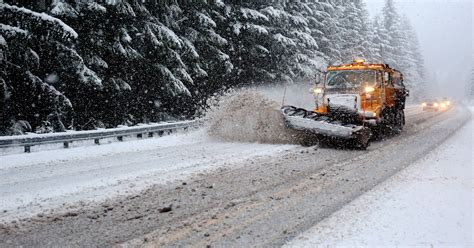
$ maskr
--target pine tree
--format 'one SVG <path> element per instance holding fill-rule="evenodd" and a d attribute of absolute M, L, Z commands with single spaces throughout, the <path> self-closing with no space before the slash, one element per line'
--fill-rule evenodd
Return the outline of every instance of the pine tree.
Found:
<path fill-rule="evenodd" d="M 298 22 L 293 21 L 294 25 L 290 26 L 290 29 L 296 30 L 292 34 L 298 45 L 295 56 L 297 65 L 298 65 L 295 70 L 297 76 L 296 79 L 313 79 L 318 70 L 319 69 L 323 69 L 327 63 L 323 58 L 323 54 L 320 49 L 317 37 L 313 36 L 317 27 L 313 26 L 314 22 L 310 22 L 313 15 L 311 7 L 306 1 L 295 1 L 291 4 L 289 4 L 286 8 L 291 16 L 299 18 Z M 296 24 L 299 22 L 306 24 L 304 25 Z"/>
<path fill-rule="evenodd" d="M 9 102 L 10 96 L 6 79 L 7 73 L 6 69 L 7 65 L 7 54 L 8 46 L 7 42 L 3 36 L 4 35 L 0 35 L 0 106 L 1 104 L 0 113 L 0 135 L 5 135 L 7 132 L 7 130 L 10 126 L 12 117 L 9 110 L 10 104 Z"/>
<path fill-rule="evenodd" d="M 331 22 L 333 29 L 332 27 L 333 32 L 329 35 L 331 42 L 331 64 L 335 65 L 336 64 L 340 64 L 346 62 L 347 58 L 343 58 L 343 50 L 344 52 L 343 46 L 346 46 L 346 42 L 343 37 L 351 30 L 351 26 L 346 22 L 341 21 L 345 18 L 344 13 L 346 6 L 347 2 L 340 0 L 333 0 L 331 3 L 334 9 L 333 13 L 334 17 L 333 22 Z"/>
<path fill-rule="evenodd" d="M 76 85 L 78 89 L 89 87 L 102 87 L 101 81 L 94 72 L 85 66 L 82 59 L 73 48 L 72 44 L 77 37 L 77 33 L 63 22 L 44 13 L 39 13 L 23 8 L 2 4 L 0 10 L 1 34 L 4 38 L 8 48 L 6 52 L 7 61 L 4 75 L 10 103 L 9 111 L 13 126 L 18 122 L 26 123 L 23 127 L 31 126 L 33 130 L 41 132 L 56 131 L 64 131 L 71 123 L 70 114 L 72 110 L 72 106 L 64 91 L 58 89 L 65 84 Z M 14 130 L 15 133 L 23 130 Z"/>
<path fill-rule="evenodd" d="M 376 16 L 373 22 L 374 30 L 373 42 L 374 50 L 375 53 L 373 58 L 375 62 L 384 63 L 386 63 L 385 58 L 386 57 L 385 52 L 388 48 L 390 46 L 389 41 L 389 34 L 388 34 L 386 29 L 381 20 L 380 15 Z"/>
<path fill-rule="evenodd" d="M 369 15 L 364 1 L 358 0 L 353 3 L 355 4 L 360 22 L 360 29 L 359 31 L 362 36 L 362 45 L 361 43 L 362 49 L 363 57 L 369 61 L 373 63 L 377 55 L 377 45 L 373 43 L 374 41 L 375 32 L 373 24 L 369 21 Z"/>
<path fill-rule="evenodd" d="M 361 32 L 363 23 L 359 18 L 359 10 L 354 2 L 348 2 L 344 7 L 342 18 L 339 20 L 346 29 L 341 35 L 343 43 L 341 45 L 341 53 L 343 61 L 347 63 L 357 58 L 364 58 L 364 49 L 362 45 L 364 38 L 364 34 Z"/>
<path fill-rule="evenodd" d="M 404 46 L 405 42 L 405 36 L 401 26 L 401 19 L 399 14 L 392 0 L 386 0 L 385 6 L 382 11 L 384 17 L 383 24 L 388 34 L 388 45 L 384 49 L 384 57 L 385 63 L 387 63 L 393 67 L 403 71 L 405 69 L 405 65 L 403 64 L 405 56 L 405 51 L 406 51 Z"/>
<path fill-rule="evenodd" d="M 342 42 L 340 35 L 341 30 L 338 21 L 339 17 L 334 3 L 328 0 L 321 1 L 314 1 L 309 4 L 311 9 L 313 12 L 312 16 L 308 17 L 312 27 L 311 34 L 315 39 L 318 42 L 319 50 L 322 54 L 320 55 L 330 64 L 334 64 L 341 63 L 342 61 L 340 45 Z"/>
<path fill-rule="evenodd" d="M 228 38 L 223 36 L 222 31 L 222 21 L 226 20 L 225 6 L 221 3 L 217 3 L 210 1 L 196 1 L 194 2 L 184 1 L 179 2 L 184 18 L 180 25 L 179 33 L 183 40 L 185 47 L 184 51 L 185 58 L 185 62 L 190 72 L 189 78 L 195 78 L 190 87 L 194 99 L 196 104 L 203 103 L 198 100 L 206 99 L 227 84 L 227 79 L 234 69 L 234 65 L 231 60 L 227 50 L 229 43 Z"/>
<path fill-rule="evenodd" d="M 361 57 L 374 62 L 382 61 L 406 73 L 406 80 L 410 86 L 420 85 L 424 80 L 424 65 L 415 33 L 407 21 L 401 19 L 392 0 L 387 0 L 383 13 L 384 18 L 377 18 L 373 24 L 369 22 L 366 7 L 362 0 L 345 1 L 341 0 L 278 0 L 270 1 L 202 0 L 192 1 L 182 0 L 144 1 L 138 0 L 94 1 L 57 0 L 46 8 L 47 14 L 42 14 L 22 8 L 2 5 L 0 22 L 3 23 L 0 42 L 2 61 L 0 88 L 1 118 L 0 129 L 5 130 L 16 122 L 18 126 L 38 128 L 45 131 L 53 129 L 60 130 L 72 124 L 77 129 L 91 129 L 99 127 L 114 127 L 121 124 L 130 125 L 143 122 L 192 117 L 197 109 L 216 93 L 231 87 L 238 87 L 266 83 L 291 82 L 302 79 L 310 79 L 328 64 L 337 64 Z M 21 85 L 30 98 L 22 102 L 14 85 Z M 15 29 L 16 35 L 7 35 Z M 35 108 L 25 108 L 33 103 Z"/>
<path fill-rule="evenodd" d="M 311 78 L 317 67 L 319 67 L 319 63 L 314 59 L 317 55 L 318 47 L 317 43 L 308 31 L 308 20 L 301 14 L 300 10 L 302 6 L 297 2 L 289 5 L 282 4 L 274 6 L 268 6 L 260 11 L 269 18 L 272 25 L 269 29 L 271 36 L 269 47 L 270 53 L 270 57 L 273 62 L 271 73 L 276 75 L 276 81 L 291 82 L 295 79 L 304 78 Z"/>
<path fill-rule="evenodd" d="M 373 29 L 368 19 L 368 14 L 365 5 L 362 1 L 358 0 L 345 3 L 338 8 L 343 13 L 339 15 L 339 22 L 342 27 L 341 38 L 341 57 L 344 62 L 350 62 L 354 59 L 361 58 L 371 61 L 376 57 L 375 45 L 373 43 Z"/>
<path fill-rule="evenodd" d="M 470 81 L 471 82 L 468 82 L 469 87 L 468 88 L 467 93 L 468 91 L 468 98 L 471 98 L 469 99 L 474 100 L 474 65 L 471 70 Z"/>
<path fill-rule="evenodd" d="M 422 89 L 426 86 L 425 83 L 425 68 L 423 58 L 420 49 L 418 38 L 407 17 L 405 15 L 402 20 L 402 28 L 404 31 L 405 36 L 404 43 L 405 55 L 403 64 L 404 66 L 403 70 L 404 74 L 405 81 L 408 87 L 413 90 L 413 95 L 418 96 L 422 93 Z"/>
<path fill-rule="evenodd" d="M 130 89 L 127 66 L 131 59 L 138 57 L 137 53 L 128 42 L 130 38 L 124 25 L 130 24 L 135 15 L 129 4 L 125 2 L 115 5 L 103 6 L 95 2 L 72 1 L 58 0 L 50 7 L 49 13 L 69 24 L 77 31 L 79 37 L 76 43 L 77 51 L 83 56 L 85 64 L 94 70 L 102 82 L 103 87 L 93 87 L 79 90 L 72 84 L 62 85 L 61 89 L 68 95 L 75 109 L 75 124 L 77 129 L 93 129 L 99 127 L 112 127 L 126 123 L 128 102 L 124 100 L 124 94 L 128 93 Z"/>
<path fill-rule="evenodd" d="M 260 11 L 261 4 L 249 3 L 236 3 L 238 4 L 228 3 L 229 9 L 227 13 L 227 24 L 221 22 L 221 28 L 226 39 L 230 42 L 229 47 L 229 51 L 232 63 L 235 67 L 231 76 L 234 85 L 251 84 L 258 82 L 275 80 L 276 76 L 271 70 L 270 49 L 268 41 L 271 36 L 269 29 L 269 18 Z"/>

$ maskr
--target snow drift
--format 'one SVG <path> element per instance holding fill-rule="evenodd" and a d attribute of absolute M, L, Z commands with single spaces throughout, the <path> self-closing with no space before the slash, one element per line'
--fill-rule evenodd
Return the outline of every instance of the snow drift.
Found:
<path fill-rule="evenodd" d="M 254 142 L 275 144 L 288 143 L 295 143 L 296 136 L 292 131 L 285 128 L 283 119 L 280 113 L 280 105 L 276 102 L 253 90 L 244 90 L 223 95 L 216 100 L 212 107 L 207 113 L 205 118 L 209 136 L 226 141 L 243 142 Z"/>

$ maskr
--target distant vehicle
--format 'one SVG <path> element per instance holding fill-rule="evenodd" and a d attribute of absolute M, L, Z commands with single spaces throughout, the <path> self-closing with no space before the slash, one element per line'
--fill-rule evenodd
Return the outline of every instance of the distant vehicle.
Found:
<path fill-rule="evenodd" d="M 423 101 L 422 106 L 424 111 L 439 111 L 446 110 L 451 103 L 451 102 L 445 101 L 440 99 L 425 99 L 427 100 Z"/>
<path fill-rule="evenodd" d="M 448 108 L 452 106 L 452 101 L 447 97 L 443 97 L 442 100 L 443 104 L 444 102 Z"/>

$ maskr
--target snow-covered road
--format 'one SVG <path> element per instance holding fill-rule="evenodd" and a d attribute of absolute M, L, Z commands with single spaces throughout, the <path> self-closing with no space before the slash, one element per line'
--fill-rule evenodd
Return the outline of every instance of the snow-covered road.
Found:
<path fill-rule="evenodd" d="M 354 201 L 290 242 L 287 247 L 345 246 L 343 247 L 367 246 L 371 247 L 392 246 L 474 247 L 474 207 L 474 142 L 473 137 L 474 123 L 471 119 L 461 130 L 439 147 L 425 157 L 384 183 Z"/>
<path fill-rule="evenodd" d="M 409 109 L 406 130 L 400 135 L 376 142 L 366 151 L 310 147 L 282 144 L 271 145 L 252 143 L 222 142 L 211 139 L 200 131 L 157 139 L 112 144 L 95 147 L 84 147 L 67 150 L 47 151 L 2 157 L 0 190 L 1 204 L 7 211 L 0 211 L 0 219 L 6 223 L 0 225 L 0 238 L 8 247 L 23 246 L 107 246 L 118 244 L 129 246 L 207 246 L 279 246 L 303 232 L 431 151 L 455 132 L 470 117 L 465 108 L 460 107 L 444 113 L 422 112 L 418 109 Z M 8 220 L 33 215 L 13 223 Z"/>
<path fill-rule="evenodd" d="M 287 144 L 268 144 L 229 142 L 223 142 L 210 138 L 204 129 L 153 139 L 139 140 L 95 146 L 76 147 L 71 149 L 47 150 L 39 151 L 29 154 L 24 153 L 1 156 L 0 175 L 0 222 L 7 222 L 13 219 L 27 217 L 65 205 L 74 205 L 82 201 L 99 201 L 120 195 L 127 195 L 136 193 L 152 185 L 163 184 L 188 177 L 194 173 L 205 172 L 228 166 L 238 166 L 242 161 L 263 156 L 271 156 L 299 146 Z M 424 120 L 434 114 L 421 112 L 420 108 L 410 106 L 407 110 L 407 115 L 413 123 Z"/>
<path fill-rule="evenodd" d="M 59 150 L 4 156 L 0 167 L 0 216 L 2 221 L 9 221 L 11 217 L 25 217 L 66 204 L 81 201 L 99 201 L 118 195 L 124 195 L 140 191 L 151 185 L 162 184 L 191 175 L 196 172 L 202 172 L 234 164 L 249 158 L 270 155 L 295 147 L 291 145 L 274 145 L 239 143 L 228 143 L 216 141 L 208 138 L 203 130 L 199 130 L 184 134 L 168 136 L 162 138 L 111 144 L 100 146 L 81 147 L 68 150 Z"/>

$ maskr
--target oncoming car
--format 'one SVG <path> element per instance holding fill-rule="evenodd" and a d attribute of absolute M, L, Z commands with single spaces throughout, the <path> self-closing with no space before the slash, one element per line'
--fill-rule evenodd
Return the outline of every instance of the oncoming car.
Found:
<path fill-rule="evenodd" d="M 422 106 L 424 111 L 439 111 L 446 110 L 449 106 L 451 104 L 450 102 L 438 99 L 428 99 L 424 101 L 423 100 Z"/>
<path fill-rule="evenodd" d="M 445 97 L 442 98 L 442 103 L 444 103 L 448 108 L 452 106 L 452 102 L 449 98 Z"/>

